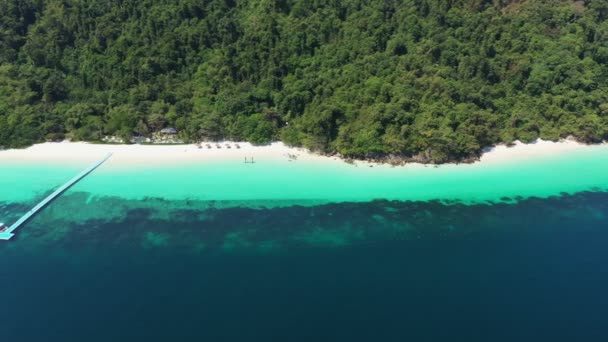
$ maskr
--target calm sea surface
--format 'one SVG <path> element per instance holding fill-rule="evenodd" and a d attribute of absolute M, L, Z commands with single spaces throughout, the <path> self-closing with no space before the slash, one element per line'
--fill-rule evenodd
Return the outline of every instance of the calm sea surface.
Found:
<path fill-rule="evenodd" d="M 414 171 L 353 169 L 319 170 L 310 165 L 256 165 L 256 169 L 219 165 L 142 171 L 113 169 L 110 165 L 91 174 L 18 231 L 14 241 L 0 243 L 0 341 L 496 341 L 608 341 L 608 152 L 597 150 L 592 153 L 495 168 L 431 168 Z M 0 165 L 0 221 L 11 223 L 81 166 L 23 165 Z"/>

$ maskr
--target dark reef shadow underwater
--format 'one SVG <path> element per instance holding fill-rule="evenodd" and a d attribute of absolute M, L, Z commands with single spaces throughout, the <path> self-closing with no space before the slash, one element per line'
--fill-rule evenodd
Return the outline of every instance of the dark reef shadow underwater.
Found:
<path fill-rule="evenodd" d="M 380 201 L 277 208 L 223 208 L 216 203 L 187 201 L 180 203 L 155 199 L 128 201 L 117 198 L 90 198 L 86 193 L 68 193 L 19 230 L 14 241 L 0 244 L 0 341 L 390 341 L 608 341 L 608 192 L 589 192 L 544 199 L 505 199 L 505 203 L 466 205 L 461 203 Z M 0 217 L 10 217 L 27 210 L 29 203 L 0 203 Z"/>

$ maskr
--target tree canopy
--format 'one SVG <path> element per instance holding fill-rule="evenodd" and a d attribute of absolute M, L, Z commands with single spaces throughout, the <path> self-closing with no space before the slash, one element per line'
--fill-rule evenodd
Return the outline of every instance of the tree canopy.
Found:
<path fill-rule="evenodd" d="M 598 142 L 608 138 L 608 2 L 601 0 L 574 1 L 568 0 L 240 0 L 0 0 L 0 146 L 19 147 L 48 139 L 98 140 L 105 134 L 127 138 L 135 134 L 147 135 L 168 126 L 176 127 L 185 140 L 216 139 L 247 140 L 259 144 L 275 140 L 350 157 L 365 158 L 389 155 L 416 156 L 426 161 L 443 162 L 479 154 L 483 147 L 501 142 L 530 141 L 539 138 L 554 140 L 571 135 L 584 142 Z"/>

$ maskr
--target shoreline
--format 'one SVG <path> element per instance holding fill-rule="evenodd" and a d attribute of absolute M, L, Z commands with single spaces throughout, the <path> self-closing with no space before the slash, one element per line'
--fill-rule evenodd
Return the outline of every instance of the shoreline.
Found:
<path fill-rule="evenodd" d="M 45 143 L 22 150 L 8 150 L 0 152 L 0 177 L 1 200 L 22 203 L 42 196 L 111 151 L 114 155 L 95 174 L 77 185 L 74 191 L 87 192 L 87 201 L 97 197 L 112 197 L 144 201 L 149 198 L 159 198 L 165 200 L 197 200 L 231 206 L 248 206 L 250 202 L 266 207 L 369 201 L 379 199 L 403 201 L 456 200 L 466 203 L 478 203 L 486 201 L 503 201 L 507 198 L 545 197 L 597 189 L 608 191 L 605 175 L 608 169 L 608 144 L 590 146 L 570 141 L 556 142 L 538 141 L 534 144 L 517 144 L 513 147 L 499 146 L 487 151 L 476 163 L 435 165 L 411 164 L 396 166 L 366 162 L 348 163 L 337 157 L 327 157 L 277 143 L 266 146 L 253 146 L 242 143 L 240 148 L 199 148 L 195 145 L 161 146 L 137 145 L 104 145 L 84 143 Z M 254 158 L 257 164 L 244 164 L 244 156 Z"/>
<path fill-rule="evenodd" d="M 409 162 L 398 165 L 368 160 L 350 160 L 335 156 L 328 156 L 312 152 L 307 149 L 287 146 L 280 142 L 275 142 L 268 145 L 256 146 L 246 142 L 226 142 L 196 144 L 170 145 L 110 144 L 100 144 L 84 142 L 50 142 L 33 145 L 24 149 L 12 149 L 0 151 L 0 163 L 22 163 L 79 164 L 93 161 L 111 151 L 114 156 L 106 163 L 114 167 L 169 166 L 207 162 L 243 162 L 252 158 L 256 162 L 300 162 L 346 164 L 355 166 L 400 168 L 417 167 L 442 167 L 464 165 L 483 165 L 509 163 L 516 161 L 527 161 L 595 148 L 608 148 L 608 143 L 590 145 L 566 139 L 557 142 L 538 140 L 527 144 L 517 141 L 512 146 L 500 145 L 487 148 L 480 157 L 472 162 L 453 162 L 441 164 L 428 164 Z"/>

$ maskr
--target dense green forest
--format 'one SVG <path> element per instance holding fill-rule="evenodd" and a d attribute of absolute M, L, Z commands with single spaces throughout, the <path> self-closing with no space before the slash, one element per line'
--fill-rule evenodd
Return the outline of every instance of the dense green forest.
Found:
<path fill-rule="evenodd" d="M 538 137 L 553 140 L 572 135 L 584 142 L 598 142 L 608 137 L 608 1 L 534 0 L 39 0 L 0 0 L 0 147 L 19 147 L 42 141 L 69 137 L 76 140 L 98 140 L 105 135 L 117 135 L 126 139 L 134 135 L 148 135 L 165 127 L 177 127 L 183 140 L 246 140 L 261 144 L 274 140 L 350 157 L 367 158 L 390 155 L 411 156 L 438 163 L 477 155 L 482 148 L 499 142 L 530 141 Z"/>

